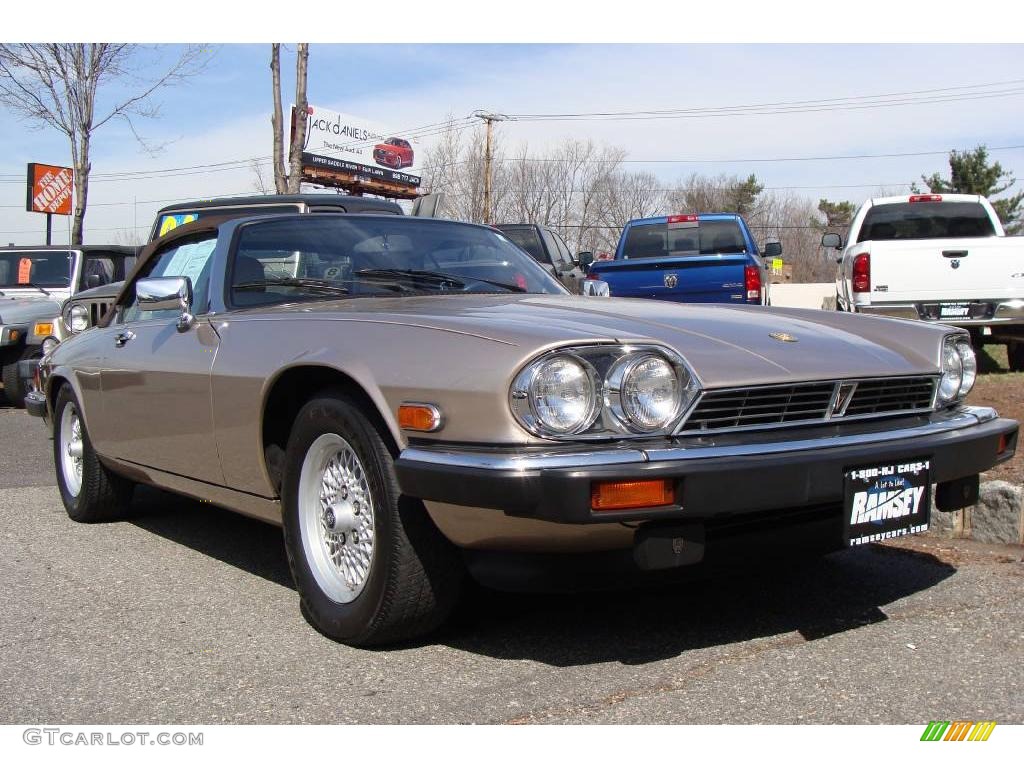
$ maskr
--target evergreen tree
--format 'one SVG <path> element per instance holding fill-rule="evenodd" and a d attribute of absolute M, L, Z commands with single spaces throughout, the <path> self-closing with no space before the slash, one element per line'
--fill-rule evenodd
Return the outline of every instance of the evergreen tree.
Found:
<path fill-rule="evenodd" d="M 992 200 L 994 196 L 1006 191 L 1016 183 L 1016 179 L 997 162 L 989 164 L 986 146 L 982 145 L 972 150 L 961 152 L 951 151 L 949 159 L 951 178 L 946 180 L 936 173 L 922 179 L 932 193 L 957 193 L 981 195 L 989 198 L 1007 234 L 1017 234 L 1024 230 L 1024 224 L 1021 220 L 1021 206 L 1024 201 L 1024 191 L 999 200 Z"/>

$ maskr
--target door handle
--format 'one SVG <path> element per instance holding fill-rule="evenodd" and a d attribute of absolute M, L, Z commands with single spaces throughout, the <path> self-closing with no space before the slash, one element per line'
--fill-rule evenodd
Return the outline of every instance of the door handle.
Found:
<path fill-rule="evenodd" d="M 114 337 L 115 346 L 119 348 L 124 346 L 129 341 L 135 338 L 135 334 L 131 330 L 118 333 Z"/>
<path fill-rule="evenodd" d="M 968 250 L 943 250 L 942 255 L 947 258 L 960 258 L 968 256 Z"/>

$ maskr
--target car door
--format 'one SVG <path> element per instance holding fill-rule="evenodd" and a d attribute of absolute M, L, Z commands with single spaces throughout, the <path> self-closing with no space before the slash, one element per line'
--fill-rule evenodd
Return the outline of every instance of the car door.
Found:
<path fill-rule="evenodd" d="M 574 293 L 579 293 L 579 280 L 580 276 L 572 259 L 571 253 L 567 246 L 557 233 L 546 229 L 541 231 L 550 250 L 555 277 L 570 291 Z"/>
<path fill-rule="evenodd" d="M 177 325 L 181 314 L 178 310 L 141 311 L 130 288 L 112 323 L 95 331 L 103 338 L 104 352 L 100 376 L 103 418 L 100 426 L 89 425 L 99 452 L 148 467 L 220 485 L 224 479 L 215 440 L 211 396 L 211 373 L 220 339 L 208 319 L 208 291 L 216 239 L 215 233 L 204 232 L 191 239 L 175 241 L 153 255 L 143 276 L 158 277 L 188 276 L 192 282 L 194 321 L 182 331 Z"/>

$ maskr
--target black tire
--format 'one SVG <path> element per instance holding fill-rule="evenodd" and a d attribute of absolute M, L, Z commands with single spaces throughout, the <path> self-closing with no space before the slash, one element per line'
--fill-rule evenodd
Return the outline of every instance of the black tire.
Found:
<path fill-rule="evenodd" d="M 81 407 L 70 385 L 63 384 L 56 397 L 53 420 L 53 451 L 58 487 L 68 516 L 74 521 L 85 523 L 101 522 L 122 517 L 130 503 L 134 488 L 134 483 L 110 471 L 101 463 L 92 446 L 84 422 L 80 417 Z M 65 444 L 62 438 L 62 431 L 65 427 L 65 413 L 70 407 L 78 414 L 81 433 L 81 482 L 77 493 L 70 487 L 63 468 Z"/>
<path fill-rule="evenodd" d="M 1008 367 L 1011 372 L 1024 372 L 1024 342 L 1020 341 L 1007 343 L 1007 351 Z"/>
<path fill-rule="evenodd" d="M 18 374 L 18 362 L 14 362 L 10 364 L 3 366 L 1 375 L 4 388 L 3 393 L 6 400 L 9 404 L 15 407 L 20 408 L 24 407 L 24 394 Z"/>
<path fill-rule="evenodd" d="M 341 391 L 321 392 L 301 409 L 293 425 L 286 450 L 282 496 L 285 545 L 291 572 L 300 596 L 303 615 L 322 634 L 350 645 L 366 647 L 394 643 L 427 633 L 441 624 L 456 606 L 463 585 L 464 569 L 460 553 L 434 526 L 420 500 L 400 496 L 392 455 L 377 428 L 363 413 L 358 403 Z M 302 468 L 309 454 L 312 477 L 317 477 L 314 444 L 326 435 L 335 435 L 347 442 L 362 467 L 372 511 L 373 552 L 368 570 L 355 597 L 346 602 L 333 599 L 320 584 L 314 570 L 324 578 L 324 565 L 312 564 L 304 544 L 300 515 L 320 515 L 319 506 L 313 511 L 299 509 Z M 309 532 L 308 546 L 326 546 Z"/>

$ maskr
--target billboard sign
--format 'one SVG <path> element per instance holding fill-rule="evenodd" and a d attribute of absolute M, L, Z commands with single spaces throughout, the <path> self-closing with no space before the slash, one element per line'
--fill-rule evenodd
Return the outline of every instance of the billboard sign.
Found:
<path fill-rule="evenodd" d="M 73 177 L 73 169 L 37 163 L 29 163 L 27 167 L 27 191 L 26 210 L 50 214 L 70 215 L 72 211 Z"/>
<path fill-rule="evenodd" d="M 306 137 L 302 160 L 303 165 L 330 170 L 350 173 L 376 180 L 418 187 L 421 181 L 419 166 L 421 154 L 416 140 L 362 118 L 310 105 L 308 109 Z"/>

